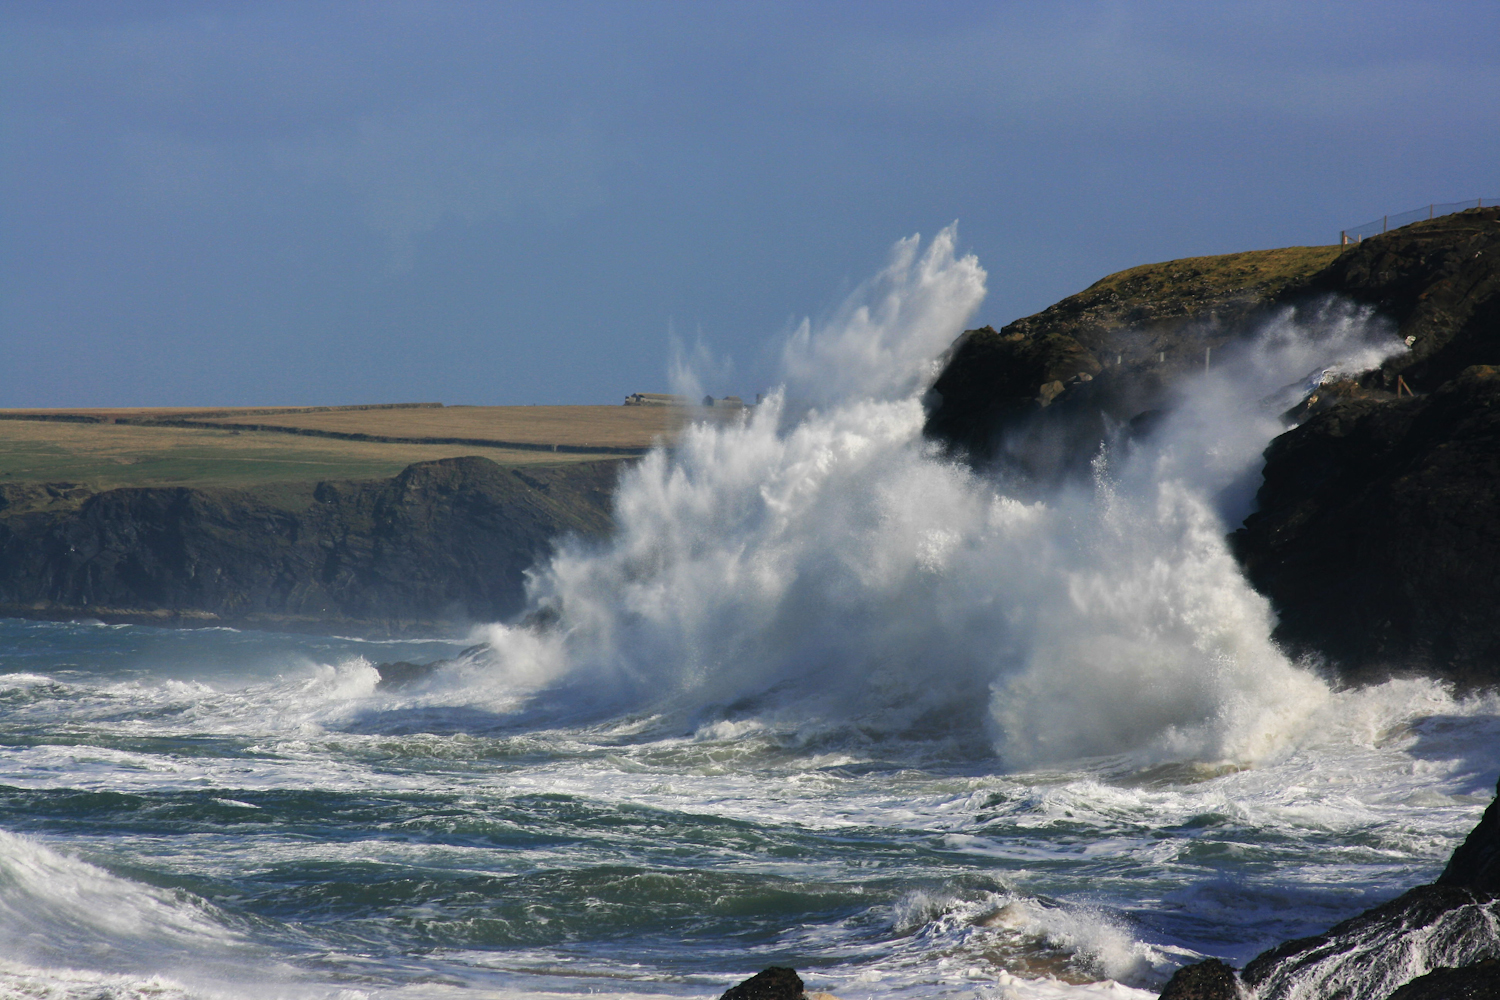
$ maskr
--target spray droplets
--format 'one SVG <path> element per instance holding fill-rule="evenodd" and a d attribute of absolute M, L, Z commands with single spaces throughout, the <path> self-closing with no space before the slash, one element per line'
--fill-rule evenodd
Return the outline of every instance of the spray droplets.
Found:
<path fill-rule="evenodd" d="M 1096 464 L 1095 477 L 1023 497 L 944 458 L 922 437 L 921 395 L 935 359 L 959 333 L 982 297 L 984 274 L 972 258 L 955 258 L 951 228 L 922 250 L 915 239 L 898 243 L 889 266 L 819 326 L 805 324 L 785 345 L 786 386 L 741 423 L 692 427 L 671 453 L 658 451 L 625 475 L 617 495 L 617 534 L 604 548 L 568 547 L 532 577 L 532 601 L 562 614 L 542 635 L 497 626 L 491 633 L 505 684 L 550 692 L 549 703 L 599 713 L 646 710 L 699 725 L 748 714 L 774 725 L 859 739 L 927 740 L 944 752 L 996 752 L 1012 768 L 1121 752 L 1162 759 L 1251 760 L 1275 751 L 1329 695 L 1320 681 L 1286 661 L 1270 640 L 1271 610 L 1245 583 L 1224 543 L 1225 525 L 1214 503 L 1251 470 L 1280 423 L 1260 401 L 1316 364 L 1347 367 L 1379 360 L 1358 314 L 1335 313 L 1310 330 L 1282 318 L 1241 350 L 1216 353 L 1214 368 L 1185 382 L 1177 407 L 1146 440 L 1117 446 Z"/>

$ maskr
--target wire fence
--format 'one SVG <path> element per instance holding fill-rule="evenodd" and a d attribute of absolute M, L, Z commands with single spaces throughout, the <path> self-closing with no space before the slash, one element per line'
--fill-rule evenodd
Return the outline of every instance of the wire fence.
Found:
<path fill-rule="evenodd" d="M 1340 245 L 1347 245 L 1359 242 L 1366 238 L 1412 223 L 1478 207 L 1500 205 L 1500 198 L 1484 198 L 1452 203 L 1434 204 L 1395 215 L 1388 215 L 1364 224 L 1341 231 Z"/>

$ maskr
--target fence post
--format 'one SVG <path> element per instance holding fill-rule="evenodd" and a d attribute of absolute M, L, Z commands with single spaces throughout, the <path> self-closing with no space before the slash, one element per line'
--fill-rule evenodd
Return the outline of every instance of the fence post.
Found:
<path fill-rule="evenodd" d="M 1347 231 L 1341 231 L 1340 242 L 1340 246 L 1348 246 Z"/>
<path fill-rule="evenodd" d="M 1430 204 L 1429 209 L 1429 221 L 1433 218 L 1434 205 Z"/>
<path fill-rule="evenodd" d="M 1388 215 L 1383 216 L 1383 220 L 1382 233 L 1386 233 L 1388 229 Z"/>

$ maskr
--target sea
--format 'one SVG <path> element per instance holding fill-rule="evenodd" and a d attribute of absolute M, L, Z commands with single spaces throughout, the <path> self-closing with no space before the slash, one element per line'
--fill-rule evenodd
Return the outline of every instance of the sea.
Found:
<path fill-rule="evenodd" d="M 1415 675 L 1345 687 L 1320 662 L 1291 659 L 1272 642 L 1273 610 L 1243 579 L 1224 537 L 1253 507 L 1263 448 L 1286 427 L 1280 414 L 1328 376 L 1368 368 L 1402 347 L 1376 318 L 1335 302 L 1315 317 L 1282 316 L 1181 383 L 1177 399 L 1145 436 L 1121 427 L 1079 471 L 1052 476 L 969 469 L 923 438 L 924 398 L 949 346 L 983 301 L 988 275 L 949 231 L 896 244 L 885 267 L 819 320 L 791 329 L 780 341 L 780 386 L 739 420 L 703 422 L 622 474 L 609 541 L 565 539 L 529 573 L 527 614 L 421 640 L 0 619 L 0 997 L 92 1000 L 226 998 L 712 997 L 766 966 L 793 966 L 809 987 L 844 999 L 1153 997 L 1176 968 L 1210 955 L 1240 964 L 1274 943 L 1315 932 L 1433 878 L 1491 800 L 1500 770 L 1500 698 Z M 379 664 L 399 661 L 436 666 L 383 684 Z"/>

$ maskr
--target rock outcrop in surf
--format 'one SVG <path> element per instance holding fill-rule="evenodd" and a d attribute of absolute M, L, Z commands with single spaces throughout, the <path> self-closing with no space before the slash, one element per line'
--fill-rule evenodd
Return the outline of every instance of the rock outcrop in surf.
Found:
<path fill-rule="evenodd" d="M 1435 883 L 1414 888 L 1397 898 L 1344 921 L 1323 933 L 1277 945 L 1248 962 L 1238 978 L 1260 1000 L 1293 1000 L 1306 997 L 1339 997 L 1348 1000 L 1428 1000 L 1500 996 L 1500 790 L 1496 798 Z M 1232 969 L 1216 958 L 1179 969 L 1161 995 L 1168 1000 L 1233 1000 L 1240 995 Z"/>
<path fill-rule="evenodd" d="M 1252 584 L 1272 601 L 1280 620 L 1273 637 L 1292 653 L 1317 655 L 1351 680 L 1411 669 L 1481 684 L 1500 680 L 1500 376 L 1500 209 L 1486 207 L 1414 224 L 1348 248 L 1300 248 L 1170 262 L 1120 272 L 1038 314 L 1003 328 L 968 331 L 955 344 L 929 398 L 927 434 L 976 465 L 1006 467 L 1025 476 L 1051 479 L 1085 470 L 1103 442 L 1148 433 L 1182 379 L 1211 365 L 1280 313 L 1312 320 L 1341 301 L 1371 311 L 1373 322 L 1386 324 L 1408 348 L 1359 378 L 1313 380 L 1286 416 L 1295 426 L 1268 447 L 1257 510 L 1234 535 L 1234 548 Z"/>

